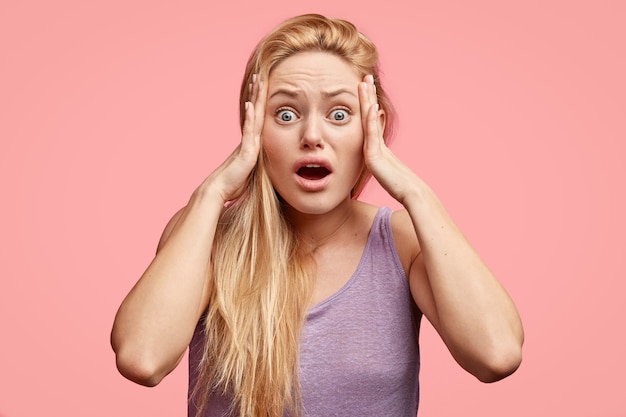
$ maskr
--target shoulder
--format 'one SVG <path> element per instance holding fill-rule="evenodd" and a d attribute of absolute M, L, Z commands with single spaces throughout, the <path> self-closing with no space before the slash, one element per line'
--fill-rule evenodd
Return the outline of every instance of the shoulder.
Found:
<path fill-rule="evenodd" d="M 356 224 L 360 231 L 368 233 L 377 214 L 380 207 L 374 205 L 357 200 L 353 200 L 353 219 L 355 220 L 354 224 Z"/>
<path fill-rule="evenodd" d="M 420 252 L 420 247 L 411 218 L 406 210 L 402 209 L 403 210 L 394 211 L 391 216 L 391 226 L 393 237 L 398 255 L 407 274 L 413 261 L 416 259 Z"/>

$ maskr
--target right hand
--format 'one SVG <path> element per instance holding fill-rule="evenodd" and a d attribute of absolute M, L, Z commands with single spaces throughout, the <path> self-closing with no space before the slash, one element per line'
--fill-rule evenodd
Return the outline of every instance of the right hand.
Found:
<path fill-rule="evenodd" d="M 217 193 L 225 203 L 239 196 L 244 190 L 249 176 L 257 162 L 261 146 L 261 134 L 264 122 L 265 108 L 267 97 L 267 87 L 265 82 L 259 79 L 258 75 L 255 75 L 249 87 L 250 91 L 250 100 L 246 103 L 244 124 L 243 125 L 241 142 L 222 164 L 212 173 L 205 180 L 199 188 L 203 189 L 209 187 Z"/>

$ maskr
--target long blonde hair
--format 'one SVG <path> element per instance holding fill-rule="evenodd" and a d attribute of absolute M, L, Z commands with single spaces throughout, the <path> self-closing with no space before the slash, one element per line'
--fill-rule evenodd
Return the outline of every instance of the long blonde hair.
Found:
<path fill-rule="evenodd" d="M 212 259 L 214 281 L 206 315 L 204 352 L 199 365 L 199 376 L 192 395 L 198 403 L 198 416 L 202 414 L 211 393 L 233 396 L 232 413 L 240 417 L 282 417 L 287 410 L 296 417 L 301 411 L 298 371 L 299 338 L 306 316 L 316 272 L 311 249 L 284 216 L 282 204 L 275 192 L 264 168 L 264 157 L 261 151 L 258 163 L 249 178 L 245 193 L 225 208 L 217 228 Z M 374 75 L 379 104 L 386 114 L 385 140 L 390 136 L 393 123 L 393 109 L 380 83 L 377 52 L 375 46 L 348 21 L 310 14 L 289 19 L 277 27 L 258 44 L 248 62 L 240 93 L 240 119 L 243 126 L 245 102 L 249 100 L 248 87 L 254 73 L 266 81 L 275 66 L 292 55 L 306 51 L 320 51 L 332 53 L 346 60 L 363 76 L 370 74 Z M 365 167 L 351 192 L 354 199 L 358 196 L 370 176 Z"/>

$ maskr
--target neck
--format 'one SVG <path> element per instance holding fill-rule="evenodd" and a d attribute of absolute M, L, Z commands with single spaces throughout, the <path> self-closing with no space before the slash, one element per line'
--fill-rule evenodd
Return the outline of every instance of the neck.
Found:
<path fill-rule="evenodd" d="M 286 208 L 287 217 L 295 228 L 303 237 L 311 242 L 314 250 L 319 248 L 341 237 L 341 232 L 350 221 L 355 209 L 355 201 L 347 197 L 346 200 L 329 212 L 321 214 L 308 214 L 299 212 L 288 206 Z"/>

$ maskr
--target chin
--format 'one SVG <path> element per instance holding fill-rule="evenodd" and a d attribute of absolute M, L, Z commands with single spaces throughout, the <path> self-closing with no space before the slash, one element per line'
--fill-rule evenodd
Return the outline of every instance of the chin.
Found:
<path fill-rule="evenodd" d="M 350 199 L 349 195 L 342 199 L 334 199 L 327 196 L 320 195 L 310 195 L 303 197 L 299 197 L 287 199 L 283 198 L 279 193 L 278 197 L 281 202 L 288 210 L 299 214 L 308 215 L 320 215 L 327 214 L 351 199 Z"/>

